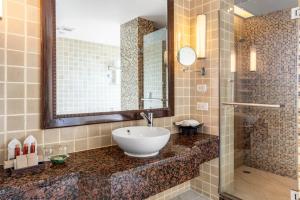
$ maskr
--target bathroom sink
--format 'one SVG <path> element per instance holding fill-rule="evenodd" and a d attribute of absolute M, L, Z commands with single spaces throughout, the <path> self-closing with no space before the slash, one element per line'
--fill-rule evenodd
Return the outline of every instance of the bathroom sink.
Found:
<path fill-rule="evenodd" d="M 124 151 L 126 155 L 134 157 L 149 157 L 157 155 L 162 148 L 166 145 L 170 138 L 170 132 L 168 129 L 156 127 L 150 127 L 139 126 L 135 127 L 128 127 L 117 129 L 112 132 L 113 139 L 118 145 Z"/>

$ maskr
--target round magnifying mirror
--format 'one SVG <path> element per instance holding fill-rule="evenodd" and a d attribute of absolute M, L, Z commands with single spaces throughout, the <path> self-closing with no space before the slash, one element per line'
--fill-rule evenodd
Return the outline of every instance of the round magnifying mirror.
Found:
<path fill-rule="evenodd" d="M 187 46 L 182 48 L 181 48 L 178 53 L 177 58 L 179 63 L 184 66 L 189 66 L 193 65 L 196 61 L 197 57 L 195 50 L 192 48 Z"/>

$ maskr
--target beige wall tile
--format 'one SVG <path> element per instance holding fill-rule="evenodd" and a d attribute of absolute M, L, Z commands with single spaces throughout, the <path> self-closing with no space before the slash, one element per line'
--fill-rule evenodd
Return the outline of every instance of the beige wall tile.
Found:
<path fill-rule="evenodd" d="M 5 117 L 4 116 L 0 116 L 0 131 L 1 133 L 4 132 L 4 127 Z"/>
<path fill-rule="evenodd" d="M 4 105 L 5 106 L 4 100 L 0 100 L 0 115 L 4 115 L 5 113 Z"/>
<path fill-rule="evenodd" d="M 101 136 L 104 136 L 111 135 L 111 125 L 112 124 L 109 123 L 101 125 Z"/>
<path fill-rule="evenodd" d="M 5 46 L 5 34 L 4 33 L 0 33 L 0 48 L 4 48 Z"/>
<path fill-rule="evenodd" d="M 100 148 L 101 146 L 101 137 L 90 137 L 92 138 L 88 138 L 88 148 L 91 149 Z"/>
<path fill-rule="evenodd" d="M 10 98 L 24 98 L 24 84 L 20 83 L 8 83 L 7 86 L 7 97 Z"/>
<path fill-rule="evenodd" d="M 75 152 L 75 141 L 70 141 L 66 142 L 61 142 L 60 144 L 68 146 L 67 147 L 68 154 L 69 153 Z"/>
<path fill-rule="evenodd" d="M 25 119 L 24 115 L 20 115 L 22 116 L 7 116 L 7 130 L 9 131 L 13 131 L 24 130 L 25 126 L 25 125 L 24 121 L 25 122 L 24 118 Z"/>
<path fill-rule="evenodd" d="M 7 102 L 7 114 L 9 115 L 20 114 L 24 114 L 24 100 L 22 99 L 8 99 Z"/>
<path fill-rule="evenodd" d="M 0 66 L 0 82 L 3 82 L 5 79 L 4 80 L 5 76 L 5 68 L 2 66 Z"/>
<path fill-rule="evenodd" d="M 41 103 L 40 100 L 35 100 L 36 99 L 32 100 L 27 100 L 27 113 L 40 113 L 41 108 L 41 104 L 40 106 Z"/>
<path fill-rule="evenodd" d="M 27 68 L 27 82 L 34 83 L 40 83 L 41 71 L 40 69 L 34 68 Z"/>
<path fill-rule="evenodd" d="M 34 129 L 35 130 L 40 129 L 41 127 L 41 120 L 40 115 L 27 115 L 26 120 L 26 124 L 27 124 L 26 128 L 30 130 Z"/>
<path fill-rule="evenodd" d="M 11 50 L 7 51 L 7 64 L 9 65 L 20 66 L 24 66 L 24 52 L 16 51 L 9 51 Z M 0 59 L 1 61 L 1 57 L 0 55 Z"/>
<path fill-rule="evenodd" d="M 45 144 L 54 143 L 58 143 L 59 141 L 59 129 L 47 129 L 49 130 L 45 130 L 44 133 L 44 142 Z"/>
<path fill-rule="evenodd" d="M 87 137 L 87 126 L 79 126 L 81 127 L 76 127 L 75 132 L 75 139 L 82 139 Z"/>
<path fill-rule="evenodd" d="M 5 62 L 5 59 L 4 54 L 5 56 L 4 50 L 0 49 L 0 63 L 2 66 Z"/>
<path fill-rule="evenodd" d="M 19 3 L 15 1 L 9 0 L 7 0 L 7 15 L 8 17 L 12 17 L 21 19 L 25 19 L 25 8 L 24 4 Z"/>
<path fill-rule="evenodd" d="M 27 34 L 28 36 L 40 38 L 40 32 L 41 32 L 40 28 L 40 24 L 36 23 L 28 22 L 27 25 Z"/>
<path fill-rule="evenodd" d="M 41 93 L 41 85 L 39 84 L 27 84 L 27 97 L 30 98 L 39 98 Z"/>
<path fill-rule="evenodd" d="M 38 0 L 27 0 L 27 4 L 33 6 L 38 7 L 39 9 L 40 5 L 40 1 Z"/>
<path fill-rule="evenodd" d="M 7 48 L 13 50 L 24 51 L 25 49 L 25 38 L 22 36 L 12 35 L 8 35 L 7 38 Z"/>
<path fill-rule="evenodd" d="M 92 125 L 88 126 L 88 137 L 91 137 L 100 136 L 100 128 L 98 124 L 96 125 Z"/>
<path fill-rule="evenodd" d="M 4 88 L 4 83 L 0 83 L 0 98 L 4 98 L 4 91 L 5 93 Z"/>
<path fill-rule="evenodd" d="M 32 22 L 39 22 L 40 20 L 40 9 L 34 6 L 27 6 L 27 19 Z"/>
<path fill-rule="evenodd" d="M 18 67 L 8 67 L 7 70 L 7 81 L 10 82 L 23 82 L 24 80 L 24 68 Z"/>
<path fill-rule="evenodd" d="M 5 135 L 6 134 L 0 134 L 0 149 L 2 149 L 6 148 Z"/>
<path fill-rule="evenodd" d="M 112 141 L 112 140 L 111 136 L 102 136 L 101 139 L 101 147 L 108 146 L 110 146 Z"/>
<path fill-rule="evenodd" d="M 41 64 L 41 62 L 40 55 L 38 54 L 28 53 L 27 56 L 27 67 L 31 67 L 40 68 Z"/>
<path fill-rule="evenodd" d="M 60 132 L 61 132 L 60 135 L 60 140 L 63 141 L 74 140 L 75 136 L 74 136 L 76 131 L 76 127 L 73 127 L 69 128 L 62 128 Z"/>
<path fill-rule="evenodd" d="M 28 38 L 27 41 L 27 51 L 33 53 L 40 53 L 41 51 L 41 43 L 40 39 L 34 38 Z"/>
<path fill-rule="evenodd" d="M 6 32 L 5 21 L 6 20 L 0 20 L 0 31 L 1 33 L 5 33 Z"/>
<path fill-rule="evenodd" d="M 80 140 L 76 140 L 75 143 L 75 150 L 76 152 L 81 151 L 87 150 L 87 139 L 84 139 Z"/>
<path fill-rule="evenodd" d="M 7 20 L 7 27 L 8 33 L 11 33 L 24 35 L 25 31 L 25 22 L 24 20 L 9 18 Z"/>

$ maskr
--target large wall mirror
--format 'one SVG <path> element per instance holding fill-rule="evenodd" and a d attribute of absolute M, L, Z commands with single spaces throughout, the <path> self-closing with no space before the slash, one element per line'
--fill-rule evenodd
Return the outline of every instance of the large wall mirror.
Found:
<path fill-rule="evenodd" d="M 144 110 L 153 112 L 155 117 L 173 116 L 174 105 L 173 62 L 174 62 L 173 37 L 174 15 L 173 0 L 49 0 L 43 0 L 42 4 L 43 12 L 43 53 L 44 75 L 44 117 L 43 124 L 44 128 L 49 128 L 121 121 L 141 119 L 139 113 Z"/>

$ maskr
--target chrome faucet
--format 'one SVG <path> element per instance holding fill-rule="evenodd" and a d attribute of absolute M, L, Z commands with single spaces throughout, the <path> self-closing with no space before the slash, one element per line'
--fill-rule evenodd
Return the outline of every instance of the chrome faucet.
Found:
<path fill-rule="evenodd" d="M 147 126 L 149 127 L 153 127 L 153 113 L 151 112 L 148 113 L 148 115 L 143 112 L 140 113 L 140 114 L 143 118 L 144 119 L 147 121 Z"/>

